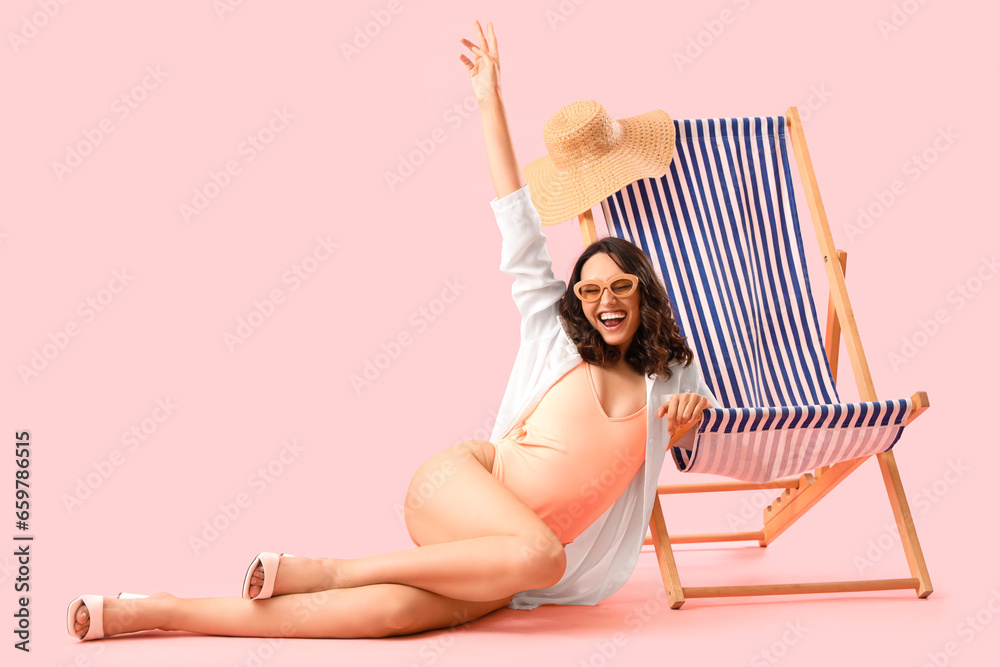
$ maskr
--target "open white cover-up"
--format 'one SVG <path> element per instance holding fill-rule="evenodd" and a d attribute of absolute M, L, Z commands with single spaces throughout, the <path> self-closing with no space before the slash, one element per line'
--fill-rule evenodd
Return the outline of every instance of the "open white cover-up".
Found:
<path fill-rule="evenodd" d="M 697 358 L 687 367 L 676 361 L 671 365 L 672 377 L 646 376 L 647 402 L 647 439 L 645 460 L 619 498 L 572 542 L 566 546 L 567 565 L 563 577 L 552 587 L 518 592 L 508 606 L 515 609 L 532 609 L 543 604 L 594 605 L 616 592 L 630 578 L 645 538 L 667 443 L 666 422 L 655 414 L 666 398 L 675 393 L 695 392 L 709 398 L 713 408 L 721 407 L 703 380 Z M 497 441 L 521 423 L 556 381 L 582 361 L 575 344 L 564 331 L 558 311 L 558 301 L 567 288 L 565 282 L 554 277 L 541 224 L 527 185 L 503 198 L 490 201 L 502 236 L 500 269 L 513 277 L 512 295 L 521 317 L 520 344 L 490 440 Z M 679 446 L 693 437 L 693 429 L 686 434 Z"/>

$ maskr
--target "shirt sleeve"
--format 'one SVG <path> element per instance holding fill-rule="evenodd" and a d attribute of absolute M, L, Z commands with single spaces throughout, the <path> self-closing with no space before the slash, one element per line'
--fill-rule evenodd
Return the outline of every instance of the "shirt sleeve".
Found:
<path fill-rule="evenodd" d="M 680 388 L 678 393 L 693 392 L 708 398 L 712 408 L 723 408 L 705 382 L 697 359 L 693 359 L 690 365 L 684 368 L 680 383 Z"/>
<path fill-rule="evenodd" d="M 704 380 L 701 372 L 699 363 L 697 359 L 693 359 L 689 365 L 685 366 L 678 362 L 673 367 L 674 375 L 668 383 L 669 391 L 656 397 L 660 402 L 657 407 L 674 394 L 693 392 L 708 398 L 711 408 L 719 409 L 723 407 L 716 398 Z"/>
<path fill-rule="evenodd" d="M 566 290 L 565 282 L 555 278 L 551 267 L 552 263 L 546 247 L 546 236 L 542 233 L 540 217 L 530 198 L 529 185 L 525 186 L 502 198 L 494 198 L 491 203 L 502 237 L 500 269 L 513 277 L 512 296 L 521 317 L 521 337 L 525 340 L 552 334 L 551 327 L 561 327 L 557 319 L 558 301 Z"/>

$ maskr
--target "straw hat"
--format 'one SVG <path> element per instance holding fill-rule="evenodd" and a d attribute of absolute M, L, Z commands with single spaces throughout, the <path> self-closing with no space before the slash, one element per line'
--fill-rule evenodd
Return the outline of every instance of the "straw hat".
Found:
<path fill-rule="evenodd" d="M 554 225 L 583 213 L 627 185 L 642 178 L 661 177 L 667 172 L 673 153 L 675 134 L 673 121 L 665 111 L 657 110 L 619 120 L 612 119 L 602 105 L 595 101 L 579 101 L 563 107 L 546 122 L 542 134 L 549 154 L 530 163 L 524 169 L 531 196 L 543 224 Z"/>

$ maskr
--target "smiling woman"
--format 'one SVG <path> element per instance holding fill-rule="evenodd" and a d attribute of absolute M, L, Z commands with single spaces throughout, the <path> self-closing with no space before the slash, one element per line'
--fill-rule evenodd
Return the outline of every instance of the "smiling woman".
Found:
<path fill-rule="evenodd" d="M 91 639 L 149 629 L 177 630 L 228 636 L 377 637 L 408 634 L 466 623 L 504 606 L 525 609 L 548 603 L 593 605 L 615 592 L 632 572 L 648 523 L 666 440 L 656 408 L 670 410 L 666 420 L 693 420 L 709 397 L 691 353 L 677 333 L 665 291 L 643 252 L 624 241 L 608 238 L 594 243 L 578 258 L 570 287 L 553 276 L 539 216 L 515 156 L 499 85 L 499 54 L 491 24 L 486 35 L 476 21 L 477 43 L 460 40 L 476 60 L 461 54 L 480 110 L 496 198 L 490 203 L 502 235 L 500 268 L 515 279 L 512 294 L 522 320 L 520 346 L 493 434 L 495 441 L 469 440 L 443 450 L 425 460 L 412 477 L 404 503 L 404 520 L 416 548 L 361 558 L 310 558 L 263 552 L 254 559 L 244 575 L 240 598 L 181 599 L 162 592 L 151 596 L 82 596 L 69 603 L 67 629 L 76 638 Z M 646 177 L 649 163 L 666 169 L 673 146 L 673 123 L 661 112 L 647 115 L 638 126 L 648 143 L 639 170 L 624 169 L 618 177 Z M 595 110 L 594 102 L 573 109 Z M 601 321 L 615 314 L 618 324 Z"/>
<path fill-rule="evenodd" d="M 673 373 L 670 367 L 673 361 L 680 361 L 687 365 L 693 357 L 673 316 L 669 298 L 647 255 L 629 241 L 612 237 L 605 237 L 589 245 L 577 259 L 566 290 L 559 301 L 559 313 L 569 336 L 578 346 L 581 356 L 590 363 L 606 368 L 620 367 L 622 362 L 641 373 L 658 373 L 669 379 Z M 624 317 L 617 326 L 608 326 L 604 321 L 607 313 L 622 313 Z M 616 281 L 605 290 L 599 282 L 616 277 Z"/>
<path fill-rule="evenodd" d="M 585 278 L 575 283 L 574 292 L 586 305 L 601 300 L 606 290 L 611 295 L 624 299 L 634 293 L 638 285 L 638 277 L 632 274 L 618 273 L 605 279 L 595 278 Z M 610 309 L 597 310 L 598 322 L 592 322 L 596 328 L 599 323 L 605 330 L 616 331 L 628 315 L 628 310 Z M 608 262 L 601 255 L 593 258 L 588 264 L 599 262 L 604 265 Z M 584 265 L 582 275 L 587 276 L 593 270 Z M 590 309 L 585 306 L 585 312 L 590 313 Z"/>

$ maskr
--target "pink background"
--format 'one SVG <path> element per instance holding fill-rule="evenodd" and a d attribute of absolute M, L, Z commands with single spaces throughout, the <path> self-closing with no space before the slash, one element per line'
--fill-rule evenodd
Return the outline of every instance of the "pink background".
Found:
<path fill-rule="evenodd" d="M 165 3 L 10 1 L 2 11 L 4 108 L 0 244 L 3 326 L 2 427 L 9 446 L 4 461 L 6 534 L 13 536 L 13 432 L 31 430 L 32 654 L 15 652 L 9 632 L 2 653 L 32 664 L 174 664 L 179 658 L 217 664 L 331 664 L 505 664 L 525 656 L 570 665 L 630 664 L 658 656 L 679 664 L 844 664 L 983 664 L 998 651 L 1000 576 L 996 574 L 996 440 L 979 403 L 994 398 L 997 281 L 992 263 L 998 246 L 995 210 L 996 6 L 969 2 L 604 2 L 409 2 L 330 3 L 245 1 L 220 17 L 211 0 Z M 780 114 L 798 105 L 836 244 L 849 252 L 847 285 L 879 399 L 927 391 L 932 405 L 894 448 L 935 591 L 926 601 L 909 592 L 689 601 L 680 612 L 666 608 L 652 547 L 643 552 L 629 584 L 597 607 L 543 607 L 528 613 L 504 609 L 464 629 L 379 641 L 287 641 L 271 653 L 265 640 L 175 635 L 78 644 L 64 631 L 65 605 L 79 593 L 166 592 L 192 597 L 238 595 L 245 565 L 260 550 L 353 558 L 412 546 L 398 511 L 412 473 L 427 456 L 465 439 L 488 437 L 519 342 L 509 277 L 498 271 L 500 237 L 488 203 L 493 196 L 478 113 L 459 54 L 476 18 L 494 21 L 500 44 L 504 95 L 521 165 L 544 154 L 541 127 L 554 111 L 577 99 L 597 99 L 617 118 L 662 107 L 676 119 Z M 909 576 L 877 464 L 873 459 L 770 547 L 678 547 L 684 585 Z M 769 493 L 664 498 L 668 527 L 675 533 L 756 529 Z M 546 228 L 556 276 L 565 278 L 583 243 L 574 222 Z M 284 301 L 232 352 L 223 339 L 276 289 Z M 189 223 L 180 212 L 231 160 L 240 169 Z M 15 604 L 13 539 L 0 556 L 0 605 L 8 628 Z M 821 321 L 825 321 L 827 288 L 803 198 L 800 203 Z M 408 343 L 358 392 L 350 380 L 402 335 Z M 245 141 L 269 126 L 276 108 L 293 116 L 250 161 Z M 101 140 L 61 179 L 52 166 L 89 134 Z M 384 175 L 428 143 L 434 150 L 391 189 Z M 902 365 L 891 360 L 936 314 L 941 324 Z M 888 200 L 896 180 L 894 199 L 861 235 L 849 235 L 861 209 Z M 843 348 L 840 380 L 846 400 L 859 395 Z M 45 348 L 52 358 L 26 381 L 18 370 Z M 369 25 L 375 36 L 348 58 L 341 49 Z M 213 521 L 225 527 L 198 550 L 189 543 Z M 324 262 L 310 260 L 320 237 L 339 245 Z M 299 285 L 282 279 L 297 263 L 313 271 Z M 450 304 L 439 301 L 450 280 L 462 286 Z M 662 482 L 691 482 L 666 463 Z M 933 164 L 915 173 L 911 158 L 926 151 Z M 970 283 L 972 299 L 957 299 L 956 288 Z M 679 67 L 674 58 L 686 49 L 696 57 Z M 100 299 L 100 313 L 79 306 Z M 144 439 L 122 441 L 134 427 Z"/>

